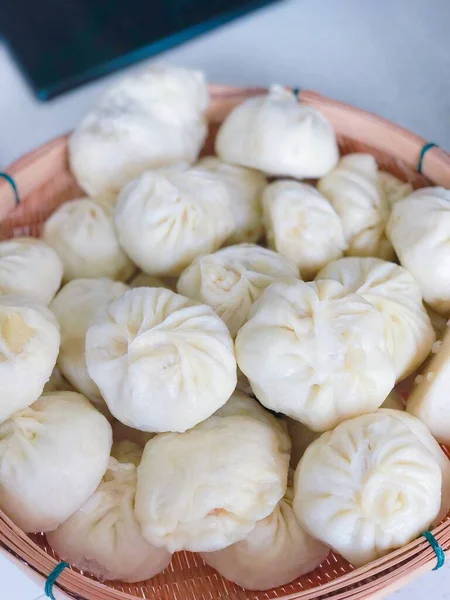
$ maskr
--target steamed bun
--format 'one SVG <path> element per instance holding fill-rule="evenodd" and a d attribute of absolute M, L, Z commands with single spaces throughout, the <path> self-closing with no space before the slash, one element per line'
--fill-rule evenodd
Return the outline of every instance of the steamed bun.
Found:
<path fill-rule="evenodd" d="M 386 344 L 393 358 L 397 381 L 404 378 L 416 370 L 427 357 L 435 340 L 435 334 L 429 318 L 423 305 L 421 292 L 413 277 L 406 269 L 393 263 L 375 258 L 358 258 L 344 258 L 331 263 L 319 272 L 316 279 L 331 279 L 339 281 L 343 285 L 346 292 L 358 294 L 378 309 L 383 317 Z"/>
<path fill-rule="evenodd" d="M 79 278 L 87 278 L 108 277 L 112 279 L 125 280 L 132 275 L 136 268 L 126 255 L 120 246 L 115 229 L 114 220 L 114 206 L 113 199 L 100 198 L 82 198 L 63 203 L 49 218 L 45 223 L 43 233 L 43 238 L 58 254 L 64 266 L 64 282 Z"/>
<path fill-rule="evenodd" d="M 298 269 L 294 263 L 273 251 L 256 245 L 248 244 L 241 244 L 222 249 L 212 254 L 200 256 L 183 272 L 178 281 L 177 288 L 178 292 L 188 297 L 211 306 L 228 327 L 234 338 L 240 327 L 245 323 L 250 308 L 267 286 L 279 279 L 298 277 Z"/>
<path fill-rule="evenodd" d="M 117 192 L 128 182 L 140 175 L 143 171 L 181 161 L 192 163 L 196 160 L 207 134 L 207 125 L 204 113 L 209 100 L 206 82 L 202 72 L 174 67 L 152 66 L 121 80 L 108 90 L 76 129 L 69 140 L 70 166 L 79 184 L 90 196 L 108 192 Z"/>
<path fill-rule="evenodd" d="M 138 481 L 136 499 L 136 515 L 145 538 L 153 545 L 166 547 L 170 550 L 212 551 L 221 549 L 247 536 L 258 521 L 270 515 L 286 491 L 290 443 L 287 435 L 280 423 L 253 400 L 241 394 L 234 394 L 227 404 L 214 415 L 184 433 L 169 433 L 157 435 L 147 443 L 138 472 Z"/>
<path fill-rule="evenodd" d="M 263 205 L 264 219 L 269 245 L 282 255 L 293 261 L 298 267 L 303 278 L 311 279 L 316 275 L 317 271 L 329 262 L 342 256 L 347 245 L 340 219 L 328 200 L 323 197 L 313 186 L 290 180 L 279 180 L 266 187 L 263 196 Z"/>
<path fill-rule="evenodd" d="M 208 156 L 199 161 L 197 167 L 216 173 L 223 181 L 229 185 L 231 202 L 230 207 L 236 224 L 234 231 L 227 240 L 226 244 L 235 244 L 243 242 L 256 242 L 261 238 L 263 231 L 261 201 L 261 195 L 267 181 L 264 175 L 258 171 L 226 163 L 213 156 Z"/>
<path fill-rule="evenodd" d="M 116 222 L 120 243 L 131 258 L 143 271 L 153 275 L 178 275 L 198 255 L 217 250 L 234 231 L 235 223 L 231 210 L 230 189 L 217 174 L 202 169 L 194 168 L 184 171 L 173 171 L 168 172 L 148 171 L 138 179 L 128 184 L 121 192 L 116 208 Z"/>
<path fill-rule="evenodd" d="M 292 446 L 291 449 L 291 458 L 290 463 L 292 468 L 296 468 L 301 458 L 309 445 L 318 438 L 321 434 L 318 432 L 313 431 L 300 422 L 284 415 L 282 420 L 286 423 Z M 399 394 L 394 388 L 382 404 L 380 408 L 387 408 L 404 411 L 404 406 Z"/>
<path fill-rule="evenodd" d="M 394 250 L 385 235 L 385 228 L 389 213 L 388 201 L 379 180 L 377 164 L 374 157 L 368 154 L 350 154 L 341 158 L 337 167 L 318 182 L 317 188 L 330 202 L 341 219 L 348 248 L 346 254 L 354 256 L 375 256 L 389 260 L 394 259 Z"/>
<path fill-rule="evenodd" d="M 383 320 L 378 310 L 360 296 L 347 293 L 340 283 L 330 280 L 307 283 L 294 280 L 290 282 L 277 282 L 269 286 L 253 306 L 248 319 L 236 337 L 236 354 L 239 367 L 248 378 L 258 400 L 266 407 L 285 414 L 302 422 L 314 431 L 324 431 L 353 416 L 372 411 L 380 406 L 394 385 L 395 378 L 393 362 L 386 345 L 383 333 Z"/>
<path fill-rule="evenodd" d="M 387 199 L 389 207 L 391 207 L 398 201 L 410 194 L 413 190 L 413 186 L 410 184 L 402 181 L 388 172 L 378 171 L 378 177 L 379 183 L 383 192 Z"/>
<path fill-rule="evenodd" d="M 104 310 L 110 301 L 123 295 L 129 289 L 125 284 L 105 278 L 98 279 L 83 279 L 73 280 L 64 286 L 55 298 L 51 305 L 51 309 L 56 316 L 61 329 L 61 346 L 58 358 L 58 365 L 62 373 L 73 386 L 90 400 L 99 408 L 105 410 L 105 405 L 97 386 L 90 377 L 87 370 L 85 355 L 85 338 L 88 327 L 98 311 Z"/>
<path fill-rule="evenodd" d="M 436 439 L 443 444 L 450 444 L 450 404 L 448 400 L 448 395 L 450 387 L 450 330 L 447 330 L 442 342 L 437 342 L 437 351 L 430 359 L 420 374 L 416 379 L 415 384 L 407 401 L 407 412 L 417 417 L 425 424 Z"/>
<path fill-rule="evenodd" d="M 438 445 L 420 421 L 401 411 L 382 409 L 374 413 L 357 417 L 342 423 L 332 431 L 326 432 L 308 447 L 295 473 L 295 486 L 294 511 L 304 528 L 324 543 L 330 546 L 356 567 L 366 564 L 412 541 L 438 517 L 441 509 L 441 491 L 448 492 L 443 482 L 448 479 L 449 462 Z"/>
<path fill-rule="evenodd" d="M 23 297 L 11 294 L 0 297 L 0 388 L 2 396 L 0 403 L 0 423 L 31 404 L 40 396 L 46 383 L 50 377 L 58 355 L 60 336 L 58 324 L 54 316 L 46 306 Z"/>
<path fill-rule="evenodd" d="M 206 563 L 217 570 L 223 577 L 249 590 L 265 590 L 286 584 L 316 568 L 328 554 L 329 548 L 312 537 L 302 528 L 292 509 L 293 493 L 292 488 L 288 488 L 285 495 L 271 514 L 264 519 L 257 522 L 254 528 L 245 539 L 219 551 L 200 553 Z"/>
<path fill-rule="evenodd" d="M 0 295 L 17 294 L 38 302 L 48 305 L 60 287 L 63 274 L 63 266 L 60 259 L 52 247 L 41 240 L 29 237 L 22 237 L 0 242 Z"/>
<path fill-rule="evenodd" d="M 251 98 L 234 108 L 222 124 L 217 135 L 215 145 L 216 154 L 226 162 L 260 170 L 269 175 L 288 176 L 300 179 L 322 177 L 336 165 L 339 155 L 335 134 L 330 124 L 320 112 L 309 106 L 299 103 L 294 93 L 280 86 L 273 86 L 268 94 Z"/>
<path fill-rule="evenodd" d="M 443 315 L 450 316 L 450 191 L 440 187 L 419 189 L 394 205 L 387 227 L 387 234 L 393 245 L 402 265 L 411 272 L 418 284 L 425 300 L 432 308 Z"/>
<path fill-rule="evenodd" d="M 107 468 L 111 445 L 111 428 L 107 420 L 80 394 L 73 392 L 55 392 L 42 396 L 28 408 L 16 414 L 0 426 L 0 508 L 25 532 L 52 531 L 84 504 L 97 487 Z"/>
<path fill-rule="evenodd" d="M 47 540 L 61 559 L 80 569 L 93 574 L 101 581 L 118 580 L 131 583 L 149 579 L 163 570 L 171 562 L 171 555 L 166 549 L 152 547 L 143 537 L 134 513 L 137 477 L 137 468 L 142 450 L 138 445 L 128 443 L 134 447 L 137 463 L 130 459 L 130 452 L 123 452 L 119 446 L 114 453 L 117 458 L 110 457 L 108 468 L 98 487 L 81 507 L 55 530 L 47 534 Z"/>
<path fill-rule="evenodd" d="M 236 363 L 232 340 L 226 326 L 210 307 L 199 304 L 163 288 L 135 288 L 108 305 L 106 311 L 98 314 L 86 334 L 86 358 L 89 375 L 97 385 L 113 416 L 128 426 L 145 431 L 163 432 L 168 431 L 184 431 L 208 417 L 228 400 L 236 386 Z"/>

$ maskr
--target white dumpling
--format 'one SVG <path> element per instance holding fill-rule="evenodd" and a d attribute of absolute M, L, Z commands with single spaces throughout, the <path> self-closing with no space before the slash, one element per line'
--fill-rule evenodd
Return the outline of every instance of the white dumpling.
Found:
<path fill-rule="evenodd" d="M 283 420 L 287 425 L 288 432 L 291 440 L 291 457 L 290 464 L 293 469 L 295 469 L 308 446 L 319 437 L 320 437 L 321 433 L 313 431 L 302 423 L 287 416 L 283 416 Z M 380 408 L 386 408 L 398 410 L 404 410 L 404 405 L 398 392 L 394 389 L 390 393 L 386 399 L 382 404 Z"/>
<path fill-rule="evenodd" d="M 242 394 L 234 394 L 225 406 L 208 419 L 184 433 L 169 433 L 157 435 L 147 443 L 138 472 L 138 482 L 136 498 L 136 514 L 144 536 L 153 545 L 166 547 L 170 550 L 210 551 L 219 550 L 247 536 L 258 521 L 270 515 L 286 491 L 290 444 L 287 434 L 276 418 L 266 411 L 254 400 Z"/>
<path fill-rule="evenodd" d="M 147 171 L 140 178 L 126 185 L 119 196 L 116 208 L 116 224 L 120 242 L 133 261 L 144 271 L 154 275 L 178 275 L 198 255 L 216 250 L 220 247 L 234 230 L 235 222 L 230 209 L 230 189 L 216 174 L 201 169 L 193 168 L 182 172 L 169 172 Z"/>
<path fill-rule="evenodd" d="M 268 287 L 252 307 L 248 320 L 240 330 L 236 339 L 236 354 L 239 367 L 248 378 L 255 395 L 264 406 L 300 421 L 315 431 L 324 431 L 353 416 L 372 411 L 380 406 L 394 385 L 395 378 L 392 358 L 387 349 L 383 333 L 383 320 L 378 310 L 358 295 L 345 293 L 343 286 L 334 280 L 306 283 L 294 280 L 290 282 L 277 282 Z"/>
<path fill-rule="evenodd" d="M 401 411 L 382 409 L 375 413 L 354 418 L 325 433 L 308 447 L 295 473 L 295 486 L 294 511 L 305 529 L 339 553 L 356 567 L 366 564 L 410 542 L 427 529 L 440 513 L 444 474 L 439 461 L 448 461 L 437 443 L 418 420 Z"/>
<path fill-rule="evenodd" d="M 281 180 L 273 183 L 266 187 L 262 199 L 265 224 L 269 245 L 278 252 L 293 261 L 300 270 L 301 276 L 305 279 L 312 279 L 320 269 L 329 262 L 342 256 L 347 247 L 343 229 L 339 216 L 331 205 L 313 186 L 290 180 Z"/>
<path fill-rule="evenodd" d="M 83 279 L 73 280 L 64 286 L 54 299 L 50 307 L 58 320 L 61 330 L 61 345 L 58 360 L 58 365 L 62 373 L 73 386 L 102 410 L 106 408 L 98 388 L 88 374 L 85 356 L 85 338 L 88 327 L 98 311 L 104 310 L 110 301 L 123 295 L 129 289 L 125 284 L 105 278 L 98 279 Z"/>
<path fill-rule="evenodd" d="M 131 583 L 146 580 L 161 572 L 171 562 L 171 555 L 167 550 L 151 546 L 143 537 L 134 513 L 134 506 L 136 491 L 138 462 L 130 461 L 130 452 L 121 452 L 120 446 L 110 459 L 108 468 L 98 487 L 83 505 L 54 531 L 47 533 L 47 540 L 60 559 L 68 562 L 77 568 L 95 575 L 100 581 L 117 580 Z M 129 443 L 135 447 L 137 458 L 142 452 L 139 446 Z"/>
<path fill-rule="evenodd" d="M 226 163 L 213 156 L 208 156 L 198 162 L 197 167 L 208 170 L 218 175 L 230 186 L 231 210 L 236 224 L 233 232 L 227 240 L 226 244 L 235 244 L 243 242 L 257 242 L 263 234 L 261 195 L 267 183 L 265 176 L 258 171 Z"/>
<path fill-rule="evenodd" d="M 336 165 L 339 155 L 335 134 L 331 125 L 323 115 L 312 107 L 298 102 L 296 96 L 289 90 L 278 85 L 271 88 L 268 94 L 251 98 L 234 108 L 221 125 L 216 138 L 215 149 L 218 156 L 226 162 L 260 170 L 269 175 L 290 176 L 300 179 L 322 177 Z"/>
<path fill-rule="evenodd" d="M 368 154 L 351 154 L 343 157 L 336 168 L 318 182 L 317 187 L 320 193 L 327 197 L 341 219 L 348 248 L 346 254 L 354 256 L 375 256 L 389 260 L 394 259 L 394 250 L 385 235 L 385 228 L 389 213 L 389 208 L 387 199 L 378 177 L 378 168 L 374 157 Z"/>
<path fill-rule="evenodd" d="M 0 242 L 0 294 L 17 294 L 48 305 L 60 287 L 63 274 L 63 265 L 53 248 L 41 240 L 29 237 L 22 237 Z"/>
<path fill-rule="evenodd" d="M 0 297 L 0 388 L 2 396 L 0 403 L 0 423 L 15 413 L 32 404 L 41 394 L 46 383 L 50 377 L 58 355 L 60 340 L 60 336 L 58 324 L 54 316 L 47 307 L 22 296 L 11 294 Z"/>
<path fill-rule="evenodd" d="M 427 357 L 435 340 L 435 334 L 429 318 L 423 305 L 421 292 L 412 275 L 402 267 L 390 262 L 375 258 L 365 258 L 349 257 L 332 262 L 318 273 L 317 279 L 331 279 L 339 281 L 344 287 L 346 293 L 354 293 L 360 295 L 379 310 L 383 318 L 386 343 L 393 358 L 397 381 L 404 378 L 416 370 Z"/>
<path fill-rule="evenodd" d="M 221 249 L 214 253 L 198 257 L 181 275 L 177 284 L 178 292 L 188 297 L 211 306 L 228 327 L 234 338 L 240 327 L 245 323 L 249 311 L 254 302 L 270 284 L 279 279 L 299 277 L 298 269 L 294 263 L 273 251 L 254 244 L 241 244 Z"/>
<path fill-rule="evenodd" d="M 420 287 L 424 299 L 432 308 L 443 315 L 450 316 L 450 191 L 440 187 L 419 189 L 394 205 L 387 227 L 387 233 L 403 266 L 411 272 Z"/>
<path fill-rule="evenodd" d="M 0 425 L 0 508 L 25 532 L 52 531 L 83 505 L 96 488 L 104 474 L 108 465 L 112 439 L 111 428 L 107 420 L 80 394 L 73 392 L 53 392 L 42 396 L 28 408 L 18 413 Z"/>
<path fill-rule="evenodd" d="M 129 181 L 140 175 L 146 169 L 169 165 L 178 161 L 195 162 L 206 136 L 207 124 L 204 115 L 209 99 L 208 90 L 204 76 L 201 72 L 187 69 L 152 65 L 148 68 L 122 79 L 107 91 L 75 130 L 69 140 L 70 166 L 82 188 L 91 196 L 107 192 L 117 192 Z"/>
<path fill-rule="evenodd" d="M 436 350 L 418 377 L 416 377 L 415 384 L 407 401 L 407 411 L 423 421 L 435 438 L 442 444 L 450 444 L 450 404 L 448 400 L 448 395 L 450 388 L 450 330 L 447 330 L 442 342 L 436 342 Z"/>
<path fill-rule="evenodd" d="M 308 534 L 299 523 L 292 508 L 293 494 L 292 488 L 288 488 L 284 497 L 270 515 L 257 523 L 254 528 L 246 538 L 219 551 L 200 553 L 206 563 L 217 570 L 222 576 L 248 590 L 264 590 L 282 586 L 318 567 L 328 554 L 329 548 Z"/>
<path fill-rule="evenodd" d="M 391 207 L 398 201 L 410 194 L 413 190 L 413 186 L 410 184 L 402 181 L 390 173 L 383 171 L 378 171 L 378 179 L 382 189 L 388 201 L 389 207 Z"/>
<path fill-rule="evenodd" d="M 128 426 L 145 431 L 163 432 L 168 431 L 184 431 L 208 417 L 228 400 L 236 386 L 236 364 L 232 339 L 226 326 L 210 307 L 199 304 L 163 288 L 135 288 L 108 305 L 107 309 L 97 316 L 86 335 L 86 358 L 89 375 L 95 381 L 113 416 Z"/>
<path fill-rule="evenodd" d="M 112 198 L 82 198 L 63 203 L 45 222 L 43 232 L 43 239 L 56 251 L 64 266 L 64 282 L 80 278 L 89 278 L 108 277 L 112 279 L 125 280 L 132 275 L 136 268 L 126 255 L 119 244 L 114 222 L 114 202 Z"/>

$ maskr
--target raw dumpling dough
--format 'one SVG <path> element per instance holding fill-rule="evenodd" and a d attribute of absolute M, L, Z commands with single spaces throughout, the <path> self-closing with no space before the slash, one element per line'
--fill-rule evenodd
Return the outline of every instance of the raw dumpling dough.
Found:
<path fill-rule="evenodd" d="M 133 261 L 144 271 L 154 275 L 178 275 L 198 255 L 214 251 L 220 247 L 235 229 L 235 222 L 231 210 L 230 189 L 217 174 L 196 168 L 181 172 L 167 172 L 149 171 L 125 187 L 120 194 L 116 208 L 116 223 L 120 242 Z"/>
<path fill-rule="evenodd" d="M 266 590 L 286 584 L 318 567 L 328 554 L 329 548 L 309 535 L 299 523 L 292 509 L 293 493 L 292 488 L 288 488 L 284 497 L 270 515 L 257 523 L 254 528 L 246 538 L 226 548 L 214 552 L 200 553 L 206 563 L 217 570 L 223 577 L 249 590 Z"/>
<path fill-rule="evenodd" d="M 440 187 L 419 189 L 394 205 L 387 227 L 387 233 L 403 266 L 411 272 L 420 287 L 424 299 L 436 311 L 446 316 L 450 316 L 450 191 Z"/>
<path fill-rule="evenodd" d="M 210 307 L 199 304 L 163 288 L 136 288 L 109 304 L 88 329 L 86 337 L 86 357 L 89 375 L 95 381 L 113 416 L 128 426 L 145 431 L 163 432 L 168 431 L 184 431 L 208 417 L 228 400 L 236 386 L 236 364 L 232 340 L 226 326 Z"/>
<path fill-rule="evenodd" d="M 386 343 L 394 361 L 396 380 L 403 379 L 417 369 L 427 357 L 435 340 L 435 334 L 429 318 L 423 305 L 421 292 L 412 275 L 405 269 L 393 263 L 375 258 L 358 258 L 344 258 L 331 263 L 319 272 L 316 279 L 331 279 L 339 281 L 343 285 L 346 292 L 360 295 L 379 310 L 383 318 Z"/>
<path fill-rule="evenodd" d="M 284 415 L 283 420 L 286 422 L 292 446 L 291 449 L 291 457 L 290 464 L 293 469 L 296 468 L 307 447 L 321 435 L 321 433 L 313 431 L 300 422 Z M 381 406 L 381 408 L 386 408 L 398 410 L 404 410 L 404 406 L 400 396 L 394 388 L 390 393 Z"/>
<path fill-rule="evenodd" d="M 318 182 L 317 188 L 331 203 L 341 219 L 348 247 L 346 254 L 353 256 L 375 256 L 389 260 L 393 259 L 395 255 L 392 247 L 385 235 L 385 228 L 389 213 L 388 201 L 379 180 L 377 164 L 373 156 L 366 154 L 351 154 L 343 157 L 336 168 Z"/>
<path fill-rule="evenodd" d="M 254 527 L 256 522 L 270 515 L 286 491 L 290 444 L 288 436 L 280 422 L 252 399 L 242 394 L 234 394 L 225 406 L 208 419 L 183 434 L 171 433 L 157 435 L 147 443 L 138 472 L 138 482 L 136 498 L 136 515 L 145 538 L 155 546 L 166 546 L 169 550 L 212 551 L 221 549 L 246 537 Z"/>
<path fill-rule="evenodd" d="M 183 272 L 178 281 L 177 288 L 179 293 L 211 306 L 227 325 L 234 338 L 240 327 L 245 323 L 249 311 L 254 302 L 270 284 L 279 279 L 299 277 L 298 269 L 294 263 L 273 251 L 254 244 L 241 244 L 222 249 L 212 254 L 200 256 Z"/>
<path fill-rule="evenodd" d="M 73 392 L 54 392 L 42 396 L 30 407 L 16 414 L 0 426 L 0 508 L 25 532 L 52 531 L 83 505 L 96 488 L 104 474 L 108 465 L 112 439 L 111 428 L 107 420 L 80 394 Z"/>
<path fill-rule="evenodd" d="M 243 242 L 256 242 L 261 238 L 263 231 L 261 201 L 261 195 L 267 183 L 265 176 L 258 171 L 226 163 L 213 156 L 208 156 L 199 161 L 197 167 L 216 173 L 230 186 L 231 210 L 236 224 L 234 231 L 227 240 L 226 244 L 235 244 Z"/>
<path fill-rule="evenodd" d="M 278 252 L 293 261 L 300 270 L 301 276 L 305 279 L 312 279 L 320 269 L 329 262 L 342 256 L 347 247 L 340 219 L 328 200 L 323 197 L 313 186 L 289 180 L 275 182 L 266 187 L 263 196 L 263 205 L 264 219 L 269 245 Z"/>
<path fill-rule="evenodd" d="M 63 203 L 49 218 L 44 225 L 43 238 L 58 254 L 64 266 L 64 282 L 75 279 L 107 277 L 118 280 L 125 280 L 132 275 L 136 268 L 123 251 L 119 244 L 114 223 L 114 202 L 113 198 L 100 197 L 96 198 L 82 198 Z"/>
<path fill-rule="evenodd" d="M 440 513 L 443 482 L 449 475 L 441 469 L 442 460 L 447 461 L 446 472 L 450 464 L 437 443 L 419 421 L 401 411 L 382 409 L 375 413 L 357 417 L 340 424 L 336 429 L 325 433 L 308 447 L 295 473 L 295 486 L 294 511 L 304 528 L 324 543 L 330 546 L 356 567 L 366 564 L 410 542 L 427 529 Z"/>
<path fill-rule="evenodd" d="M 409 183 L 405 183 L 393 175 L 387 172 L 379 171 L 378 176 L 379 182 L 388 202 L 390 208 L 398 201 L 410 194 L 413 190 L 413 186 Z"/>
<path fill-rule="evenodd" d="M 143 537 L 134 513 L 137 478 L 137 469 L 142 448 L 129 442 L 134 448 L 137 461 L 130 459 L 130 451 L 124 452 L 120 447 L 112 449 L 115 458 L 111 457 L 105 475 L 96 490 L 80 508 L 54 531 L 47 534 L 47 540 L 61 559 L 82 570 L 91 573 L 101 581 L 116 580 L 132 583 L 149 579 L 163 570 L 171 562 L 171 555 L 166 549 L 152 547 Z"/>
<path fill-rule="evenodd" d="M 267 95 L 251 98 L 234 108 L 222 124 L 216 137 L 215 148 L 217 155 L 226 162 L 260 170 L 269 175 L 288 176 L 300 179 L 321 177 L 327 173 L 336 165 L 339 156 L 335 133 L 330 124 L 322 114 L 312 107 L 299 103 L 295 95 L 287 89 L 277 85 L 272 87 Z"/>
<path fill-rule="evenodd" d="M 41 394 L 46 383 L 50 377 L 58 355 L 60 340 L 60 336 L 58 324 L 54 316 L 48 308 L 41 304 L 20 296 L 11 294 L 0 297 L 0 387 L 2 398 L 0 402 L 0 423 L 33 403 Z"/>
<path fill-rule="evenodd" d="M 85 355 L 85 338 L 88 327 L 98 311 L 104 310 L 110 301 L 123 295 L 128 289 L 127 285 L 105 278 L 98 279 L 84 279 L 74 280 L 65 285 L 55 298 L 50 307 L 58 320 L 61 330 L 61 345 L 58 360 L 58 365 L 62 373 L 77 390 L 82 393 L 100 409 L 104 411 L 106 407 L 98 388 L 89 376 L 87 369 Z"/>
<path fill-rule="evenodd" d="M 248 320 L 240 330 L 236 339 L 236 354 L 239 367 L 248 378 L 256 397 L 264 406 L 300 421 L 315 431 L 324 431 L 353 416 L 373 411 L 380 406 L 394 385 L 395 378 L 392 358 L 387 349 L 383 333 L 383 320 L 378 310 L 358 295 L 345 293 L 344 287 L 336 281 L 319 281 L 311 284 L 293 280 L 289 282 L 277 282 L 268 287 L 251 309 Z"/>
<path fill-rule="evenodd" d="M 448 398 L 450 387 L 450 330 L 447 330 L 443 341 L 436 343 L 436 352 L 417 378 L 411 394 L 407 401 L 407 412 L 417 417 L 423 421 L 435 438 L 442 444 L 450 445 L 450 403 Z"/>
<path fill-rule="evenodd" d="M 69 141 L 70 166 L 79 184 L 90 196 L 108 192 L 117 192 L 129 181 L 140 175 L 143 171 L 181 161 L 193 163 L 197 158 L 207 133 L 207 124 L 204 115 L 209 99 L 208 91 L 204 76 L 201 72 L 181 68 L 153 66 L 124 78 L 108 90 L 75 130 Z"/>
<path fill-rule="evenodd" d="M 23 237 L 0 242 L 0 295 L 17 294 L 38 302 L 48 305 L 60 287 L 63 274 L 63 265 L 53 248 L 41 240 L 29 237 Z"/>

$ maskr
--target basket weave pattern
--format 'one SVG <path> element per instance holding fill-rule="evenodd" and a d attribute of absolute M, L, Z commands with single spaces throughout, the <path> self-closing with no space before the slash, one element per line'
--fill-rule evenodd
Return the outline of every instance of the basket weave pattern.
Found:
<path fill-rule="evenodd" d="M 75 569 L 66 569 L 58 579 L 58 584 L 69 596 L 55 591 L 56 598 L 76 597 L 85 600 L 133 600 L 140 598 L 159 600 L 212 600 L 230 598 L 237 600 L 269 600 L 277 598 L 311 600 L 380 598 L 436 564 L 436 558 L 433 550 L 425 538 L 419 538 L 406 546 L 366 566 L 354 570 L 342 557 L 331 552 L 317 569 L 289 584 L 264 592 L 249 592 L 226 580 L 205 564 L 198 555 L 186 552 L 177 552 L 167 570 L 148 581 L 132 584 L 113 582 L 103 584 Z M 424 175 L 416 171 L 421 149 L 427 141 L 377 117 L 307 91 L 300 93 L 300 100 L 321 110 L 331 122 L 337 134 L 341 153 L 368 152 L 374 156 L 381 168 L 418 188 L 430 185 L 441 185 L 450 189 L 450 155 L 437 148 L 430 149 L 423 162 Z M 52 141 L 13 164 L 8 171 L 17 184 L 21 201 L 17 207 L 9 183 L 0 179 L 0 240 L 22 235 L 39 236 L 43 222 L 60 203 L 83 195 L 69 170 L 66 135 Z M 0 545 L 31 575 L 42 583 L 58 562 L 58 558 L 49 546 L 43 534 L 26 535 L 0 512 Z M 210 133 L 202 154 L 212 154 L 215 134 L 222 120 L 234 106 L 246 98 L 266 91 L 260 88 L 240 89 L 211 85 L 211 103 L 208 113 Z M 450 553 L 450 514 L 443 522 L 432 531 L 445 553 Z"/>

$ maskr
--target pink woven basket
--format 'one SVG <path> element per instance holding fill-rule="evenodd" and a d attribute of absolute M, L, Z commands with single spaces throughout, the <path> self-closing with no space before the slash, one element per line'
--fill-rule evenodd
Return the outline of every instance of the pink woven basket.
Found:
<path fill-rule="evenodd" d="M 356 569 L 332 551 L 319 568 L 289 584 L 265 592 L 249 592 L 226 580 L 204 563 L 198 555 L 182 552 L 175 554 L 169 567 L 153 579 L 135 584 L 117 582 L 101 583 L 91 576 L 72 568 L 65 569 L 58 579 L 53 593 L 57 599 L 79 598 L 85 600 L 134 600 L 138 598 L 161 600 L 216 600 L 230 598 L 237 600 L 263 600 L 300 598 L 304 600 L 381 598 L 436 565 L 436 554 L 426 539 L 422 537 L 366 566 Z M 397 126 L 371 114 L 325 98 L 313 92 L 304 91 L 299 94 L 299 101 L 317 108 L 330 120 L 337 134 L 341 153 L 368 152 L 376 158 L 380 167 L 418 188 L 430 185 L 440 185 L 450 189 L 450 155 L 438 148 L 432 148 L 423 156 L 422 173 L 417 170 L 425 140 Z M 8 181 L 0 179 L 0 239 L 23 235 L 39 236 L 42 224 L 58 205 L 83 194 L 69 169 L 67 149 L 67 136 L 62 136 L 23 157 L 6 170 L 16 183 L 20 202 L 17 206 L 12 187 Z M 26 535 L 0 511 L 0 550 L 43 587 L 45 579 L 58 563 L 58 558 L 48 545 L 44 534 Z M 233 107 L 247 98 L 265 92 L 262 88 L 243 89 L 214 85 L 210 87 L 211 103 L 208 112 L 210 133 L 202 154 L 212 154 L 215 135 L 221 122 Z M 450 514 L 432 533 L 445 552 L 450 552 Z"/>

